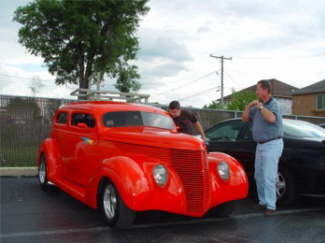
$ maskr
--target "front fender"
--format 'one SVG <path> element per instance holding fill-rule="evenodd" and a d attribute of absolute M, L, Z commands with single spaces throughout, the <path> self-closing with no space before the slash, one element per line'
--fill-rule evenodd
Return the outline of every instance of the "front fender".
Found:
<path fill-rule="evenodd" d="M 92 204 L 93 208 L 98 203 L 93 200 L 97 198 L 98 187 L 102 178 L 106 178 L 112 181 L 118 191 L 120 196 L 124 202 L 130 209 L 134 209 L 134 197 L 140 197 L 145 192 L 149 190 L 149 185 L 142 168 L 135 161 L 130 158 L 122 156 L 117 156 L 117 157 L 106 159 L 102 161 L 101 166 L 97 172 L 95 176 L 90 183 L 90 186 L 87 193 L 88 204 Z"/>
<path fill-rule="evenodd" d="M 248 194 L 248 187 L 249 189 L 248 179 L 244 170 L 240 163 L 236 159 L 229 155 L 224 153 L 218 153 L 214 152 L 208 154 L 209 169 L 209 173 L 211 182 L 211 190 L 212 194 L 211 203 L 211 208 L 222 203 L 229 201 L 246 198 Z M 228 163 L 230 170 L 230 176 L 229 180 L 225 181 L 220 177 L 217 171 L 217 165 L 222 161 Z"/>
<path fill-rule="evenodd" d="M 87 188 L 86 198 L 87 204 L 94 208 L 98 206 L 97 197 L 98 188 L 102 179 L 106 178 L 112 181 L 116 187 L 124 203 L 131 209 L 136 211 L 155 210 L 163 210 L 171 212 L 185 212 L 185 196 L 181 180 L 172 168 L 165 164 L 169 173 L 169 180 L 165 187 L 161 188 L 154 181 L 152 177 L 152 170 L 154 166 L 161 163 L 155 162 L 146 162 L 139 164 L 130 158 L 122 156 L 116 157 L 104 160 L 101 167 L 90 182 Z"/>

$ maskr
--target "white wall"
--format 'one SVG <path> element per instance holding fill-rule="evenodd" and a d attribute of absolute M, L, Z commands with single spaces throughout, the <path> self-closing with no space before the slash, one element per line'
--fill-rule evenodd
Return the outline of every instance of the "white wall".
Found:
<path fill-rule="evenodd" d="M 279 102 L 281 106 L 282 112 L 283 115 L 292 114 L 292 101 L 291 99 L 281 98 L 275 97 L 275 99 Z"/>

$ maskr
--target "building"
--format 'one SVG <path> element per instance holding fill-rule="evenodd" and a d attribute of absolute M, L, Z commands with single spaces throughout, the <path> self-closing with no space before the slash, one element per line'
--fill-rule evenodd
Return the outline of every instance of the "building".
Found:
<path fill-rule="evenodd" d="M 292 105 L 293 114 L 297 115 L 312 116 L 316 116 L 325 117 L 325 79 L 323 80 L 318 82 L 301 89 L 295 92 L 294 91 L 293 98 L 293 107 Z"/>
<path fill-rule="evenodd" d="M 282 109 L 282 113 L 285 114 L 292 114 L 292 96 L 293 92 L 297 91 L 299 89 L 295 87 L 285 83 L 276 79 L 268 79 L 272 86 L 272 94 L 275 99 L 280 103 Z M 256 86 L 258 85 L 254 85 L 249 87 L 242 90 L 236 92 L 250 91 L 256 92 Z M 232 95 L 224 96 L 224 100 L 225 104 L 229 104 L 232 100 Z"/>

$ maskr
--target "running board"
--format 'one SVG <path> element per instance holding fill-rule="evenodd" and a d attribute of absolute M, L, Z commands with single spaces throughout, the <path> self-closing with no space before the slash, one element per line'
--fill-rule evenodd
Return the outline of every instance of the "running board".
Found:
<path fill-rule="evenodd" d="M 85 192 L 86 192 L 85 188 L 75 184 L 61 177 L 57 179 L 52 181 L 55 185 L 56 185 L 61 189 L 66 192 L 70 195 L 84 203 L 85 203 Z"/>

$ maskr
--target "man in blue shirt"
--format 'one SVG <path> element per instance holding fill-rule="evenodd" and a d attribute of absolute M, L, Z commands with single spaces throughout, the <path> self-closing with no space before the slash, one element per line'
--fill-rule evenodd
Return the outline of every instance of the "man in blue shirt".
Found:
<path fill-rule="evenodd" d="M 243 122 L 251 122 L 252 126 L 253 139 L 257 144 L 255 159 L 255 179 L 257 187 L 258 197 L 260 206 L 265 207 L 265 215 L 271 215 L 275 212 L 277 199 L 276 194 L 276 186 L 278 175 L 278 165 L 283 149 L 283 127 L 281 111 L 279 103 L 271 96 L 271 84 L 265 80 L 258 81 L 256 92 L 259 100 L 255 100 L 248 104 L 243 113 L 242 118 Z"/>

